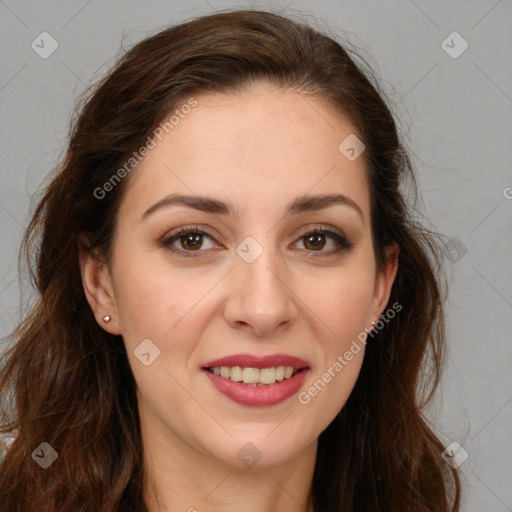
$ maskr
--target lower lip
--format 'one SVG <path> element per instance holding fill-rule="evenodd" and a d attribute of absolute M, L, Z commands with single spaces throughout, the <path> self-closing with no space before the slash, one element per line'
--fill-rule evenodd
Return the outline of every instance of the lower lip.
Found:
<path fill-rule="evenodd" d="M 293 377 L 271 385 L 259 386 L 251 386 L 230 380 L 232 379 L 217 376 L 206 369 L 201 370 L 206 374 L 216 389 L 228 398 L 237 403 L 242 405 L 253 406 L 269 406 L 278 404 L 286 400 L 299 391 L 304 382 L 309 371 L 308 369 L 301 370 Z"/>

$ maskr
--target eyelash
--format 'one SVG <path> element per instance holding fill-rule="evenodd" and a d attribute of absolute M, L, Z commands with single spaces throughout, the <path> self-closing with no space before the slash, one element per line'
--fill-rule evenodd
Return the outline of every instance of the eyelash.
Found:
<path fill-rule="evenodd" d="M 209 233 L 197 227 L 190 226 L 180 228 L 169 235 L 164 237 L 160 242 L 161 245 L 174 253 L 181 253 L 186 257 L 200 257 L 200 253 L 205 251 L 198 250 L 196 251 L 189 251 L 182 249 L 176 249 L 171 247 L 171 244 L 182 237 L 191 234 L 196 234 L 208 237 L 213 240 L 213 236 Z M 307 229 L 299 238 L 299 240 L 315 234 L 320 234 L 329 236 L 335 241 L 338 246 L 337 249 L 329 251 L 319 251 L 305 250 L 308 252 L 324 254 L 330 255 L 349 250 L 355 245 L 347 239 L 345 235 L 329 229 L 314 227 Z M 319 256 L 313 255 L 307 257 L 317 257 Z"/>

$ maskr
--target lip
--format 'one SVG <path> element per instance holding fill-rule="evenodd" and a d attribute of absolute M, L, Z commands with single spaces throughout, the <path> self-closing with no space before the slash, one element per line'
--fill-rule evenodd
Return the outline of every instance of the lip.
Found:
<path fill-rule="evenodd" d="M 210 361 L 202 365 L 202 369 L 218 367 L 233 367 L 237 366 L 255 368 L 261 369 L 279 366 L 291 366 L 299 370 L 305 369 L 310 367 L 308 362 L 300 358 L 284 354 L 279 354 L 263 356 L 259 356 L 248 354 L 237 354 Z"/>
<path fill-rule="evenodd" d="M 310 370 L 305 368 L 292 377 L 271 385 L 261 386 L 251 386 L 215 375 L 203 367 L 202 372 L 208 377 L 215 388 L 226 397 L 235 402 L 241 405 L 257 407 L 277 405 L 297 393 L 302 386 Z M 218 361 L 213 361 L 216 365 Z"/>

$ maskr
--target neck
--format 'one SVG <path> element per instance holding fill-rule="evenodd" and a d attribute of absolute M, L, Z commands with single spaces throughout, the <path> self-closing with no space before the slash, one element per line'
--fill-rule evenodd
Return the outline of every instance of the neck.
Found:
<path fill-rule="evenodd" d="M 149 512 L 225 512 L 237 509 L 247 512 L 313 512 L 311 493 L 317 446 L 316 442 L 309 445 L 291 459 L 280 464 L 269 467 L 240 467 L 218 459 L 188 444 L 168 429 L 160 430 L 154 424 L 143 426 L 142 437 L 144 448 L 144 495 Z"/>

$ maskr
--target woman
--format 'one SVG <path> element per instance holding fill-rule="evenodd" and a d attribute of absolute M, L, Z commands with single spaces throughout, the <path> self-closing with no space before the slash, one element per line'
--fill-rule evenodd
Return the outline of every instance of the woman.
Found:
<path fill-rule="evenodd" d="M 445 346 L 438 246 L 433 235 L 413 221 L 401 189 L 414 176 L 391 113 L 370 70 L 361 69 L 337 42 L 300 23 L 263 11 L 231 11 L 204 17 L 169 28 L 137 44 L 91 92 L 72 125 L 68 151 L 44 193 L 23 240 L 40 298 L 14 333 L 0 373 L 1 394 L 14 398 L 3 405 L 0 431 L 13 437 L 0 468 L 1 511 L 206 511 L 232 510 L 333 512 L 378 511 L 459 511 L 460 477 L 442 459 L 443 446 L 421 412 L 439 381 Z"/>

